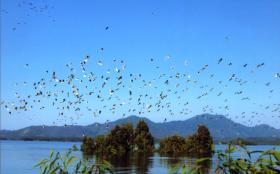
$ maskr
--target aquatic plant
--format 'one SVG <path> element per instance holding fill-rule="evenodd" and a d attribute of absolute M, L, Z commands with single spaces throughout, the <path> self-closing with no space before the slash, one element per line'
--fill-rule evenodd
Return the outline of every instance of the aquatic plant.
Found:
<path fill-rule="evenodd" d="M 239 145 L 239 146 L 228 144 L 227 150 L 223 151 L 217 151 L 218 161 L 219 162 L 216 168 L 216 172 L 220 173 L 241 174 L 279 174 L 280 172 L 280 151 L 275 150 L 275 149 L 264 151 L 250 151 L 245 147 L 247 146 Z M 241 149 L 241 151 L 247 156 L 240 158 L 241 157 L 235 158 L 232 154 L 238 150 L 236 149 Z M 254 159 L 253 160 L 252 156 L 258 156 Z"/>
<path fill-rule="evenodd" d="M 43 174 L 89 174 L 94 173 L 98 174 L 113 173 L 111 167 L 110 163 L 104 160 L 98 164 L 93 163 L 89 161 L 84 160 L 80 160 L 75 156 L 74 156 L 72 152 L 76 150 L 72 148 L 66 152 L 62 154 L 60 152 L 56 152 L 52 150 L 50 153 L 49 158 L 44 159 L 42 160 L 33 167 L 36 168 L 40 168 L 40 173 Z"/>
<path fill-rule="evenodd" d="M 280 151 L 273 149 L 265 151 L 250 151 L 243 145 L 236 145 L 228 144 L 228 146 L 224 151 L 220 150 L 215 152 L 217 156 L 217 164 L 214 168 L 216 173 L 219 174 L 280 174 Z M 196 161 L 194 167 L 187 167 L 188 164 L 181 165 L 177 165 L 169 169 L 169 174 L 177 174 L 180 170 L 182 174 L 196 174 L 209 173 L 210 168 L 207 163 L 212 158 L 207 157 L 205 158 L 201 158 Z M 243 157 L 236 157 L 232 154 L 238 151 L 247 155 Z"/>

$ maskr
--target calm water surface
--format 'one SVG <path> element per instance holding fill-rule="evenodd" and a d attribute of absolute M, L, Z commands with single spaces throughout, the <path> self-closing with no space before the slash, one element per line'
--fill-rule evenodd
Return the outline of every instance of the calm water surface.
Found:
<path fill-rule="evenodd" d="M 1 162 L 0 171 L 1 174 L 17 174 L 21 173 L 28 174 L 35 174 L 39 173 L 39 169 L 34 169 L 33 166 L 39 161 L 48 156 L 51 149 L 62 152 L 66 151 L 75 144 L 77 147 L 81 147 L 79 142 L 53 142 L 31 141 L 0 141 Z M 187 164 L 191 165 L 194 164 L 195 158 L 183 157 L 176 158 L 159 156 L 157 153 L 152 156 L 135 155 L 125 158 L 111 159 L 110 163 L 111 162 L 114 167 L 115 173 L 123 174 L 136 173 L 144 173 L 163 174 L 168 173 L 168 169 L 173 165 L 178 164 Z M 272 148 L 276 146 L 249 146 L 248 148 L 251 150 L 267 150 Z M 209 165 L 209 171 L 211 171 L 211 166 L 215 165 L 216 159 L 215 155 L 212 161 Z M 216 145 L 216 149 L 223 149 L 227 147 L 223 145 Z M 80 152 L 76 152 L 76 156 L 83 158 L 82 154 Z M 233 155 L 238 156 L 243 155 L 239 153 L 236 153 Z M 280 146 L 275 147 L 280 150 Z"/>

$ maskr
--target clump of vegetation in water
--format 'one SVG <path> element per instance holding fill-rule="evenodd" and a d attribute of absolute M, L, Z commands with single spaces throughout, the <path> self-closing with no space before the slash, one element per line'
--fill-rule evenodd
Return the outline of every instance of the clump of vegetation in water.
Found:
<path fill-rule="evenodd" d="M 154 139 L 150 132 L 149 133 L 149 128 L 146 123 L 142 120 L 140 121 L 139 121 L 136 128 L 134 132 L 134 144 L 137 152 L 149 152 L 149 153 L 153 152 L 154 146 Z"/>
<path fill-rule="evenodd" d="M 213 146 L 213 140 L 211 136 L 210 132 L 207 127 L 203 125 L 199 125 L 196 133 L 190 136 L 186 139 L 187 151 L 188 155 L 189 154 L 200 156 L 211 156 L 214 149 Z"/>
<path fill-rule="evenodd" d="M 108 135 L 102 135 L 98 136 L 94 139 L 91 137 L 84 137 L 83 142 L 81 146 L 82 151 L 87 154 L 95 154 L 103 156 L 109 156 L 117 154 L 122 155 L 127 154 L 131 152 L 145 152 L 149 153 L 153 152 L 154 146 L 154 139 L 149 130 L 147 124 L 143 121 L 139 121 L 135 130 L 131 124 L 118 125 L 113 129 L 112 129 Z"/>
<path fill-rule="evenodd" d="M 110 163 L 104 160 L 99 164 L 92 163 L 88 161 L 83 160 L 79 160 L 76 156 L 74 156 L 72 152 L 77 148 L 73 148 L 62 154 L 58 153 L 60 152 L 55 152 L 52 150 L 48 158 L 42 160 L 37 164 L 33 167 L 38 168 L 40 168 L 40 173 L 43 174 L 89 174 L 93 173 L 98 174 L 113 173 L 111 167 Z"/>
<path fill-rule="evenodd" d="M 185 154 L 187 149 L 187 147 L 186 140 L 182 137 L 178 135 L 175 135 L 171 136 L 161 140 L 160 143 L 159 152 L 162 154 Z"/>
<path fill-rule="evenodd" d="M 204 125 L 199 125 L 196 133 L 186 138 L 186 139 L 180 136 L 176 135 L 168 137 L 160 141 L 160 145 L 159 152 L 163 154 L 176 154 L 174 155 L 183 154 L 188 154 L 192 156 L 210 156 L 212 155 L 213 145 L 213 140 L 207 127 L 203 126 Z"/>

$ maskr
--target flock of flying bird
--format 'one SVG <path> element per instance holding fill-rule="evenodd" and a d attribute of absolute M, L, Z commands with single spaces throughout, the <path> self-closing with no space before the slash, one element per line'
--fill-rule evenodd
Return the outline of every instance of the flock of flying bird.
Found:
<path fill-rule="evenodd" d="M 218 109 L 222 109 L 225 114 L 231 109 L 229 102 L 230 98 L 223 98 L 224 93 L 231 93 L 235 96 L 240 96 L 240 102 L 254 102 L 251 98 L 246 95 L 246 90 L 242 89 L 234 91 L 217 91 L 216 86 L 203 85 L 203 82 L 196 80 L 190 74 L 181 72 L 174 67 L 170 67 L 171 71 L 164 73 L 160 72 L 160 66 L 156 64 L 154 59 L 149 59 L 150 64 L 160 73 L 149 74 L 149 78 L 145 78 L 143 73 L 126 73 L 127 65 L 123 60 L 113 59 L 113 62 L 108 64 L 109 66 L 114 65 L 114 68 L 109 68 L 104 71 L 93 72 L 88 68 L 88 64 L 91 60 L 90 56 L 85 56 L 80 63 L 80 70 L 75 69 L 72 63 L 65 64 L 66 71 L 60 75 L 55 71 L 45 70 L 46 76 L 37 81 L 17 83 L 14 85 L 18 88 L 15 93 L 16 101 L 11 102 L 3 101 L 1 103 L 7 112 L 11 115 L 16 112 L 28 111 L 37 107 L 40 111 L 52 107 L 57 111 L 58 115 L 57 119 L 53 123 L 54 125 L 60 122 L 64 123 L 70 120 L 71 124 L 78 124 L 76 121 L 85 114 L 94 117 L 100 116 L 109 112 L 113 115 L 118 115 L 122 114 L 123 117 L 134 114 L 139 115 L 160 112 L 166 115 L 164 121 L 167 121 L 167 116 L 182 115 L 189 115 L 193 112 L 189 105 L 194 99 L 200 102 L 209 95 L 214 95 L 216 100 L 222 100 L 224 104 L 215 109 L 211 104 L 201 105 L 201 112 L 215 113 Z M 217 80 L 217 85 L 222 85 L 226 87 L 231 83 L 236 83 L 240 88 L 248 83 L 248 80 L 239 78 L 237 73 L 231 73 L 226 81 L 221 80 Z M 247 121 L 248 124 L 259 117 L 265 115 L 260 112 L 254 111 L 250 113 L 242 112 L 237 117 L 244 118 L 250 116 Z M 276 104 L 264 106 L 260 103 L 260 107 L 271 112 L 280 117 L 280 103 L 274 103 Z M 33 92 L 27 95 L 19 93 L 22 86 L 32 86 Z M 211 66 L 210 64 L 204 64 L 198 71 L 192 74 L 199 76 Z M 233 66 L 232 62 L 227 63 L 221 58 L 216 61 L 217 66 Z M 96 64 L 102 71 L 105 67 L 103 60 L 96 60 Z M 191 93 L 192 87 L 202 91 L 200 95 L 196 96 Z M 261 70 L 265 63 L 255 64 L 255 70 Z M 208 81 L 214 80 L 215 74 L 210 74 Z M 276 72 L 275 78 L 280 80 L 280 73 Z M 270 87 L 271 81 L 264 84 L 264 86 Z M 275 89 L 269 89 L 268 93 L 273 93 Z M 25 64 L 25 68 L 30 68 L 30 64 Z M 166 56 L 166 60 L 170 60 L 171 56 Z M 246 69 L 247 64 L 241 66 Z M 104 51 L 104 47 L 99 50 Z M 105 30 L 110 29 L 107 26 Z"/>
<path fill-rule="evenodd" d="M 115 67 L 105 68 L 103 60 L 95 60 L 97 66 L 101 67 L 102 71 L 94 72 L 87 66 L 92 59 L 90 56 L 86 56 L 81 60 L 79 70 L 71 63 L 66 64 L 64 73 L 47 70 L 45 72 L 45 76 L 36 81 L 28 82 L 27 81 L 16 83 L 15 101 L 1 101 L 1 110 L 3 107 L 10 116 L 15 113 L 26 112 L 33 109 L 38 109 L 42 111 L 51 107 L 57 111 L 58 115 L 57 119 L 53 123 L 54 125 L 60 122 L 69 122 L 70 119 L 71 124 L 77 124 L 77 120 L 85 114 L 93 117 L 97 117 L 105 114 L 120 115 L 124 117 L 132 114 L 141 115 L 157 113 L 161 113 L 166 115 L 164 121 L 167 121 L 168 117 L 176 115 L 182 116 L 194 113 L 190 105 L 195 100 L 202 103 L 210 95 L 214 96 L 215 100 L 224 103 L 217 107 L 211 105 L 211 103 L 205 105 L 201 104 L 201 112 L 216 113 L 218 109 L 228 117 L 231 109 L 230 100 L 226 94 L 239 97 L 240 102 L 250 102 L 254 104 L 254 99 L 247 95 L 246 90 L 243 86 L 250 85 L 250 80 L 241 78 L 238 73 L 232 73 L 227 75 L 227 80 L 215 78 L 217 74 L 210 73 L 208 81 L 217 81 L 216 85 L 210 86 L 199 80 L 199 76 L 206 73 L 211 65 L 228 67 L 235 66 L 233 62 L 226 62 L 227 60 L 220 58 L 210 64 L 205 64 L 195 72 L 191 73 L 182 72 L 173 66 L 170 67 L 170 71 L 161 72 L 160 64 L 156 64 L 156 59 L 152 58 L 147 60 L 157 71 L 151 74 L 146 79 L 145 74 L 137 73 L 127 73 L 127 65 L 124 60 L 114 59 L 106 65 Z M 19 8 L 27 8 L 32 12 L 38 14 L 42 14 L 46 13 L 51 20 L 55 23 L 55 19 L 50 15 L 50 10 L 55 7 L 45 4 L 37 5 L 33 2 L 25 0 L 17 4 Z M 235 118 L 247 119 L 247 124 L 253 124 L 253 121 L 265 115 L 259 111 L 253 111 L 250 113 L 242 111 Z M 275 103 L 271 105 L 258 104 L 262 109 L 272 113 L 272 117 L 280 117 L 280 103 Z M 264 87 L 270 95 L 279 89 L 271 89 L 271 82 L 265 82 Z M 239 90 L 233 91 L 220 89 L 232 84 L 239 86 Z M 265 63 L 263 62 L 258 64 L 250 66 L 255 68 L 250 72 L 261 71 Z M 32 93 L 26 94 L 19 91 L 25 86 L 32 87 Z M 27 23 L 25 22 L 18 22 L 11 30 L 15 31 L 19 25 Z M 274 76 L 276 80 L 280 79 L 280 72 L 276 72 Z M 240 66 L 246 70 L 250 65 L 246 63 Z M 199 95 L 191 92 L 194 88 L 199 91 Z M 167 61 L 171 59 L 171 55 L 166 55 L 165 60 Z M 2 9 L 2 14 L 8 14 L 8 10 Z M 104 31 L 110 30 L 109 26 L 105 26 Z M 28 63 L 24 65 L 27 69 L 31 67 Z M 188 66 L 188 62 L 186 60 L 183 65 Z M 102 53 L 104 48 L 99 48 Z"/>
<path fill-rule="evenodd" d="M 53 22 L 56 22 L 56 20 L 52 14 L 52 10 L 54 9 L 54 6 L 49 4 L 46 0 L 46 2 L 42 1 L 34 1 L 22 0 L 24 1 L 20 1 L 16 4 L 17 6 L 19 11 L 21 10 L 24 12 L 21 17 L 28 18 L 34 16 L 44 16 L 48 19 Z M 18 27 L 19 29 L 21 25 L 27 25 L 28 23 L 26 19 L 22 19 L 18 18 L 11 28 L 12 31 L 17 31 Z M 8 10 L 3 8 L 1 11 L 2 15 L 9 15 L 9 11 Z M 14 2 L 16 2 L 15 0 Z"/>

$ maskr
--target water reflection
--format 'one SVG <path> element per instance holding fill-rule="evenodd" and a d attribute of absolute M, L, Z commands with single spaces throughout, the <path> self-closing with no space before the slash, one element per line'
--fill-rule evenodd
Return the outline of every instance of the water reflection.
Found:
<path fill-rule="evenodd" d="M 197 158 L 185 156 L 160 156 L 160 158 L 158 158 L 161 166 L 163 166 L 169 169 L 178 165 L 182 168 L 185 167 L 188 169 L 193 169 L 191 168 L 197 167 L 201 174 L 202 173 L 211 173 L 212 169 L 212 160 L 206 160 L 202 162 L 198 163 L 196 162 Z"/>
<path fill-rule="evenodd" d="M 111 163 L 113 167 L 114 173 L 131 174 L 131 173 L 140 174 L 144 174 L 149 173 L 149 170 L 152 166 L 152 161 L 151 156 L 152 158 L 153 154 L 137 153 L 133 153 L 135 154 L 129 154 L 121 156 L 117 156 L 107 157 L 106 158 L 99 156 L 83 154 L 83 158 L 87 160 L 99 163 L 99 161 L 106 160 Z"/>
<path fill-rule="evenodd" d="M 177 165 L 180 165 L 182 170 L 182 167 L 187 167 L 185 168 L 190 169 L 196 166 L 199 167 L 200 172 L 203 173 L 211 173 L 212 169 L 212 161 L 210 160 L 204 161 L 200 163 L 197 166 L 196 159 L 197 158 L 182 156 L 161 156 L 157 153 L 153 154 L 137 153 L 133 153 L 135 154 L 131 154 L 122 156 L 106 157 L 106 158 L 98 156 L 93 155 L 89 155 L 83 154 L 84 159 L 99 163 L 103 158 L 112 164 L 114 173 L 131 174 L 143 174 L 152 173 L 153 169 L 163 168 L 165 169 L 160 173 L 168 173 L 168 169 L 169 169 Z"/>

